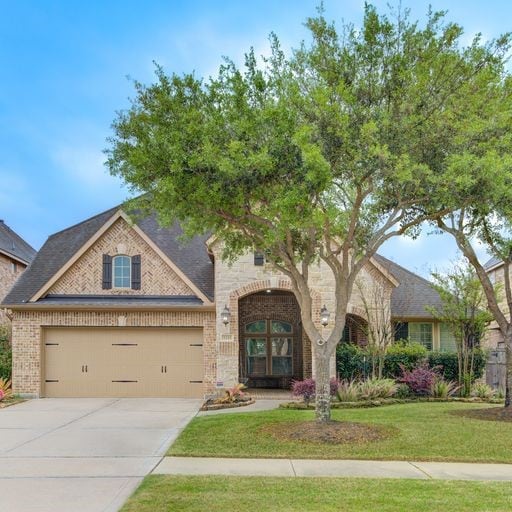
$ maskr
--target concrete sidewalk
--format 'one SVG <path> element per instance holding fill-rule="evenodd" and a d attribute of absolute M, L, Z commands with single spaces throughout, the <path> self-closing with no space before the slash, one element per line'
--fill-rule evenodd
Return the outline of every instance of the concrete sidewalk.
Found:
<path fill-rule="evenodd" d="M 164 457 L 154 470 L 152 474 L 190 475 L 223 475 L 246 476 L 295 477 L 346 477 L 391 478 L 458 480 L 512 481 L 512 464 L 449 463 L 439 462 L 380 461 L 358 460 L 313 460 L 291 459 L 246 459 L 224 458 L 170 457 Z"/>

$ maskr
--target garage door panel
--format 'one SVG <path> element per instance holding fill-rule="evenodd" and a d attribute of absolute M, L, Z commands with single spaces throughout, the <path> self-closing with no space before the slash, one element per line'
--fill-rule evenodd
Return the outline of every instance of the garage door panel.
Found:
<path fill-rule="evenodd" d="M 121 329 L 54 328 L 45 330 L 45 375 L 44 396 L 89 397 L 203 397 L 203 375 L 204 371 L 202 330 L 197 328 Z"/>

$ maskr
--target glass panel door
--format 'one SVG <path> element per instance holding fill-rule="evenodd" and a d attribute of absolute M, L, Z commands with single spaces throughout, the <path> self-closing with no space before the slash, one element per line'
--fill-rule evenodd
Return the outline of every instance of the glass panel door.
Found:
<path fill-rule="evenodd" d="M 249 338 L 246 340 L 247 346 L 247 370 L 249 375 L 266 375 L 267 347 L 266 342 L 266 338 Z"/>
<path fill-rule="evenodd" d="M 293 338 L 276 337 L 271 338 L 272 362 L 272 375 L 292 375 L 293 371 L 292 365 L 293 343 Z"/>

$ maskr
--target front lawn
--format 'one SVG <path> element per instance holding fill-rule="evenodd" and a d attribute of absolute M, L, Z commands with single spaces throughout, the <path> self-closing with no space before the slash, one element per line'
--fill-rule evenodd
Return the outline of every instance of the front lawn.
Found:
<path fill-rule="evenodd" d="M 402 512 L 408 510 L 416 512 L 448 511 L 467 512 L 485 511 L 489 512 L 508 511 L 512 509 L 512 483 L 395 479 L 292 478 L 174 476 L 162 475 L 148 476 L 120 512 L 166 512 L 170 511 L 193 512 L 205 511 L 216 512 L 236 511 L 241 512 L 273 512 L 277 510 L 284 512 L 314 511 L 319 512 L 363 512 L 375 510 L 382 512 Z"/>
<path fill-rule="evenodd" d="M 487 421 L 464 416 L 456 412 L 497 406 L 493 405 L 458 403 L 413 403 L 366 409 L 333 410 L 333 419 L 355 422 L 378 426 L 389 435 L 383 439 L 336 444 L 326 444 L 278 439 L 267 432 L 278 423 L 285 429 L 287 423 L 300 422 L 315 417 L 312 411 L 281 410 L 196 417 L 184 430 L 169 450 L 169 455 L 186 456 L 286 458 L 365 459 L 398 460 L 489 462 L 499 462 L 512 463 L 512 422 Z"/>

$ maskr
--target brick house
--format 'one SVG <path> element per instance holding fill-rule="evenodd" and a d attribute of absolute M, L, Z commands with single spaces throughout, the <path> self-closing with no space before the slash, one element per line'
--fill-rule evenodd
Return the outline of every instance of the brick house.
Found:
<path fill-rule="evenodd" d="M 497 296 L 500 297 L 500 306 L 502 310 L 506 312 L 508 309 L 506 302 L 504 288 L 505 279 L 504 266 L 504 262 L 496 257 L 493 257 L 484 264 L 484 268 L 488 274 L 492 284 L 494 285 L 495 289 L 501 289 L 501 293 Z M 494 319 L 489 325 L 488 329 L 485 335 L 485 341 L 486 347 L 492 350 L 504 350 L 504 340 L 497 323 Z"/>
<path fill-rule="evenodd" d="M 260 387 L 288 387 L 291 380 L 309 377 L 312 373 L 312 344 L 301 328 L 300 312 L 287 278 L 273 269 L 261 254 L 248 253 L 230 266 L 220 258 L 222 242 L 214 237 L 198 236 L 186 242 L 180 241 L 181 227 L 161 228 L 154 215 L 133 220 L 119 208 L 114 208 L 49 237 L 29 269 L 23 274 L 4 301 L 13 318 L 13 386 L 15 392 L 35 396 L 59 397 L 64 396 L 204 396 L 241 381 Z M 429 349 L 450 350 L 453 342 L 425 310 L 425 305 L 438 303 L 439 299 L 427 281 L 378 255 L 362 272 L 360 283 L 351 300 L 344 341 L 365 344 L 365 325 L 376 320 L 376 314 L 398 324 L 397 337 L 407 337 L 425 344 Z M 332 312 L 334 302 L 332 277 L 323 264 L 311 268 L 310 276 L 314 300 L 314 320 L 320 326 L 320 310 L 324 305 Z M 362 300 L 363 290 L 372 290 L 382 298 L 376 311 L 368 316 Z"/>
<path fill-rule="evenodd" d="M 35 257 L 36 251 L 24 240 L 16 233 L 2 220 L 0 220 L 0 304 L 6 296 L 8 292 L 25 269 Z M 0 325 L 8 324 L 8 319 L 4 310 L 0 308 Z"/>

